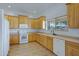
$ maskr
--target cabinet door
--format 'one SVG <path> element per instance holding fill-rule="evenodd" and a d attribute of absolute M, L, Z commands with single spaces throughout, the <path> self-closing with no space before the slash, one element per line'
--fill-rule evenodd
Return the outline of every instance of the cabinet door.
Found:
<path fill-rule="evenodd" d="M 17 16 L 14 16 L 13 21 L 13 28 L 18 28 L 19 27 L 18 18 Z"/>
<path fill-rule="evenodd" d="M 37 32 L 36 36 L 36 40 L 39 44 L 40 42 L 40 36 Z"/>
<path fill-rule="evenodd" d="M 69 4 L 67 5 L 67 9 L 68 13 L 67 11 L 68 18 L 68 22 L 69 28 L 73 28 L 75 25 L 75 20 L 74 13 L 75 15 L 74 11 L 75 13 L 75 8 L 73 4 Z"/>
<path fill-rule="evenodd" d="M 43 37 L 44 36 L 40 35 L 39 43 L 42 44 L 43 44 Z"/>
<path fill-rule="evenodd" d="M 10 44 L 13 44 L 13 37 L 11 33 L 10 36 Z"/>
<path fill-rule="evenodd" d="M 33 41 L 33 37 L 31 33 L 29 33 L 28 36 L 28 41 L 31 42 Z"/>
<path fill-rule="evenodd" d="M 14 28 L 14 17 L 12 16 L 7 16 L 9 17 L 8 21 L 9 19 L 10 29 Z"/>
<path fill-rule="evenodd" d="M 18 35 L 14 34 L 16 35 L 12 34 L 10 36 L 10 44 L 19 44 L 19 35 L 17 34 Z"/>
<path fill-rule="evenodd" d="M 47 44 L 48 46 L 47 41 L 48 41 L 47 36 L 44 36 L 43 39 L 43 46 L 47 48 Z"/>
<path fill-rule="evenodd" d="M 30 23 L 30 27 L 33 28 L 34 28 L 33 25 L 34 27 L 34 23 L 31 19 Z"/>
<path fill-rule="evenodd" d="M 66 56 L 79 56 L 79 44 L 77 44 L 72 42 L 66 41 L 66 45 L 65 49 L 66 47 L 65 52 Z"/>
<path fill-rule="evenodd" d="M 67 12 L 68 10 L 67 14 L 68 18 L 68 22 L 69 28 L 79 28 L 79 16 L 78 18 L 79 12 L 79 4 L 78 4 L 72 3 L 74 4 L 67 4 Z"/>
<path fill-rule="evenodd" d="M 24 24 L 24 16 L 18 16 L 19 20 L 19 24 Z"/>
<path fill-rule="evenodd" d="M 75 6 L 75 24 L 76 28 L 79 28 L 79 3 L 76 3 Z"/>
<path fill-rule="evenodd" d="M 33 19 L 30 21 L 31 27 L 31 28 L 36 29 L 42 29 L 42 24 L 43 20 L 37 19 Z"/>
<path fill-rule="evenodd" d="M 19 36 L 17 35 L 13 35 L 13 39 L 15 44 L 18 44 L 19 42 Z"/>
<path fill-rule="evenodd" d="M 53 51 L 53 38 L 49 37 L 48 36 L 47 44 L 47 48 L 51 51 Z"/>
<path fill-rule="evenodd" d="M 43 29 L 43 20 L 39 20 L 39 18 L 36 23 L 37 23 L 37 29 Z"/>
<path fill-rule="evenodd" d="M 10 25 L 9 24 L 10 28 L 18 28 L 18 17 L 16 16 L 5 16 L 7 20 L 8 20 Z"/>
<path fill-rule="evenodd" d="M 72 48 L 72 52 L 73 50 L 72 55 L 73 56 L 79 56 L 79 50 L 77 49 Z"/>
<path fill-rule="evenodd" d="M 18 16 L 19 20 L 19 24 L 27 24 L 28 22 L 28 17 L 26 16 Z"/>
<path fill-rule="evenodd" d="M 35 33 L 30 33 L 29 32 L 28 37 L 29 42 L 34 42 L 37 38 L 35 37 L 37 37 Z"/>
<path fill-rule="evenodd" d="M 31 28 L 36 29 L 38 29 L 39 25 L 38 24 L 38 20 L 34 20 L 34 18 L 31 22 Z"/>

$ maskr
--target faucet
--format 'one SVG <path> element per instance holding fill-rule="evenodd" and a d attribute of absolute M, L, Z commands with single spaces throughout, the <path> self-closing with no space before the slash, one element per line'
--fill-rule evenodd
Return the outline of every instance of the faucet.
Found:
<path fill-rule="evenodd" d="M 54 27 L 53 29 L 53 33 L 51 34 L 56 35 L 54 31 Z"/>

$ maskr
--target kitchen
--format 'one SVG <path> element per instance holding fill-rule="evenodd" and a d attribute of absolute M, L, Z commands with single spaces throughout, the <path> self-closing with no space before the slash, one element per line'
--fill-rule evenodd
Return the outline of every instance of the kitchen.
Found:
<path fill-rule="evenodd" d="M 40 3 L 36 4 L 31 4 L 33 3 L 27 4 L 28 3 L 22 4 L 10 4 L 6 3 L 8 4 L 3 3 L 5 4 L 0 4 L 0 9 L 3 9 L 3 11 L 1 11 L 1 16 L 5 16 L 1 18 L 3 19 L 2 20 L 4 19 L 8 21 L 9 25 L 6 26 L 9 26 L 9 30 L 8 28 L 9 34 L 8 34 L 9 39 L 8 43 L 9 47 L 7 51 L 9 52 L 2 54 L 2 56 L 6 55 L 11 56 L 16 56 L 20 55 L 21 56 L 25 55 L 25 56 L 29 55 L 34 56 L 32 55 L 39 56 L 68 56 L 79 56 L 79 19 L 78 21 L 79 17 L 78 18 L 79 10 L 79 4 L 77 3 L 73 4 L 75 3 L 49 3 L 43 4 L 45 3 L 38 4 Z M 21 49 L 22 47 L 23 44 L 23 49 Z M 24 52 L 25 50 L 26 52 L 26 53 Z M 3 45 L 2 47 L 4 47 Z M 22 53 L 23 51 L 23 55 Z M 39 47 L 36 47 L 37 46 Z M 38 50 L 39 49 L 41 50 Z M 20 52 L 17 52 L 18 51 Z"/>

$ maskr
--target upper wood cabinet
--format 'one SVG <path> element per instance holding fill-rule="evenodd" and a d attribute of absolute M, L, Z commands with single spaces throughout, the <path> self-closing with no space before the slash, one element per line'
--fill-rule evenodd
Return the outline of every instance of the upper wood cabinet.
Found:
<path fill-rule="evenodd" d="M 34 29 L 43 29 L 43 21 L 46 19 L 44 18 L 46 17 L 42 16 L 38 18 L 35 18 L 31 19 L 30 23 L 30 27 Z"/>
<path fill-rule="evenodd" d="M 38 27 L 37 22 L 38 24 L 37 20 L 38 19 L 31 19 L 30 23 L 30 27 L 33 29 L 37 29 L 38 28 L 37 25 Z"/>
<path fill-rule="evenodd" d="M 18 28 L 18 17 L 16 16 L 5 16 L 5 17 L 9 22 L 10 29 L 17 28 Z"/>
<path fill-rule="evenodd" d="M 67 4 L 67 10 L 68 22 L 69 28 L 79 28 L 79 4 L 77 3 L 70 3 L 72 4 Z"/>
<path fill-rule="evenodd" d="M 37 19 L 31 19 L 30 23 L 30 27 L 33 29 L 41 29 L 40 26 L 39 22 L 40 24 L 41 22 Z"/>
<path fill-rule="evenodd" d="M 47 20 L 46 19 L 46 17 L 44 16 L 42 16 L 37 19 L 39 19 L 39 23 L 38 23 L 40 28 L 43 29 L 43 21 Z"/>
<path fill-rule="evenodd" d="M 19 22 L 19 24 L 28 24 L 28 17 L 26 16 L 20 16 L 22 15 L 18 16 Z"/>
<path fill-rule="evenodd" d="M 66 56 L 79 56 L 79 44 L 77 43 L 66 41 L 65 47 L 66 45 L 65 49 L 66 47 L 65 52 L 66 50 Z"/>
<path fill-rule="evenodd" d="M 18 28 L 19 25 L 17 24 L 19 24 L 18 19 L 18 17 L 16 16 L 14 16 L 13 22 L 14 26 L 13 24 L 14 27 L 12 28 Z"/>

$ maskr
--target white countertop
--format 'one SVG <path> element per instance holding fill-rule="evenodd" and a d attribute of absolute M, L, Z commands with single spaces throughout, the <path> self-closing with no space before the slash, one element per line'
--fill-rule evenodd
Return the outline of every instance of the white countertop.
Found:
<path fill-rule="evenodd" d="M 69 41 L 77 43 L 79 43 L 79 38 L 75 37 L 66 36 L 62 35 L 54 35 L 46 33 L 42 33 L 40 32 L 37 34 L 49 36 L 54 38 L 58 38 Z"/>

